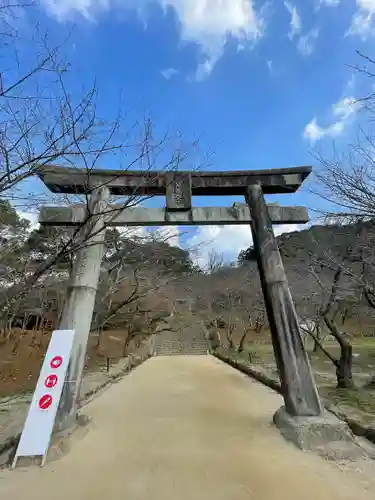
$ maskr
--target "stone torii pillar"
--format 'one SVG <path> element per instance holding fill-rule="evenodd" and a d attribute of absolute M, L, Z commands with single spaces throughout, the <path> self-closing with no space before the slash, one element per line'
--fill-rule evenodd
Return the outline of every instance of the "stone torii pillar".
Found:
<path fill-rule="evenodd" d="M 64 386 L 56 419 L 56 429 L 61 430 L 69 429 L 74 426 L 79 405 L 83 371 L 85 363 L 88 340 L 90 331 L 100 273 L 102 259 L 104 252 L 105 230 L 104 222 L 108 204 L 109 190 L 105 185 L 93 190 L 87 205 L 83 210 L 86 223 L 82 226 L 77 239 L 77 249 L 68 285 L 58 330 L 75 330 L 75 336 L 70 361 Z"/>
<path fill-rule="evenodd" d="M 311 369 L 308 357 L 302 340 L 298 318 L 292 298 L 284 268 L 261 187 L 258 183 L 247 187 L 246 198 L 250 209 L 252 222 L 251 226 L 263 293 L 270 327 L 275 357 L 278 370 L 287 413 L 292 416 L 320 416 L 323 412 L 323 407 L 320 400 Z"/>

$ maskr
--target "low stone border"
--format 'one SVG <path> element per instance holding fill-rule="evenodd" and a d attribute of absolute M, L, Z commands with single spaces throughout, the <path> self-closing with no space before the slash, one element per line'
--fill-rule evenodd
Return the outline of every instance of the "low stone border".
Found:
<path fill-rule="evenodd" d="M 327 402 L 324 402 L 326 409 L 342 420 L 345 421 L 353 433 L 357 436 L 366 438 L 369 441 L 375 444 L 375 428 L 368 426 L 366 426 L 354 419 L 349 417 L 335 406 Z"/>
<path fill-rule="evenodd" d="M 233 359 L 221 352 L 217 351 L 213 351 L 211 354 L 217 358 L 243 373 L 258 381 L 280 394 L 281 394 L 281 387 L 279 382 L 264 372 L 255 369 L 247 365 L 239 360 Z M 324 405 L 327 410 L 332 413 L 341 420 L 347 423 L 353 434 L 360 437 L 364 437 L 371 442 L 375 444 L 375 429 L 369 426 L 365 426 L 361 422 L 349 417 L 334 405 L 324 400 Z"/>
<path fill-rule="evenodd" d="M 132 354 L 125 359 L 121 361 L 111 368 L 106 380 L 98 383 L 95 387 L 85 392 L 80 407 L 80 409 L 89 403 L 93 398 L 96 395 L 108 386 L 127 375 L 153 355 L 154 347 L 154 340 L 151 336 L 147 341 L 143 343 L 136 353 Z M 20 438 L 21 432 L 16 435 L 12 436 L 0 443 L 0 467 L 7 465 L 10 456 L 17 445 Z"/>
<path fill-rule="evenodd" d="M 241 362 L 239 360 L 233 359 L 217 351 L 213 351 L 211 354 L 226 363 L 245 374 L 251 377 L 267 386 L 281 395 L 281 387 L 279 382 L 271 378 L 266 374 L 256 370 Z"/>

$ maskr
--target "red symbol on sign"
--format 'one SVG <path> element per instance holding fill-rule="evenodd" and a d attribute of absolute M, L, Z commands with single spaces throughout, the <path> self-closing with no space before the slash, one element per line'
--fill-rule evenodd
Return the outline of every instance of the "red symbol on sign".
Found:
<path fill-rule="evenodd" d="M 63 360 L 61 356 L 56 356 L 51 360 L 50 364 L 51 368 L 53 368 L 55 369 L 60 367 L 63 361 Z"/>
<path fill-rule="evenodd" d="M 47 376 L 45 380 L 45 385 L 47 388 L 51 388 L 55 387 L 58 381 L 58 377 L 54 374 L 50 374 L 52 375 Z"/>
<path fill-rule="evenodd" d="M 39 400 L 38 404 L 39 408 L 43 410 L 47 409 L 51 406 L 52 402 L 52 396 L 48 394 L 44 394 Z"/>

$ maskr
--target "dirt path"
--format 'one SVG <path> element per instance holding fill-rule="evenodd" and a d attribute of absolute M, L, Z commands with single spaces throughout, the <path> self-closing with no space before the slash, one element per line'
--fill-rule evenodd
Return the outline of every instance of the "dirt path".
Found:
<path fill-rule="evenodd" d="M 69 455 L 45 467 L 12 471 L 1 471 L 0 476 L 0 496 L 17 500 L 64 499 L 81 500 L 166 500 L 170 499 L 191 500 L 206 499 L 225 500 L 311 500 L 358 500 L 375 498 L 375 462 L 358 463 L 349 467 L 328 462 L 313 454 L 303 453 L 284 440 L 270 423 L 273 412 L 282 404 L 279 396 L 212 357 L 176 357 L 154 357 L 89 404 L 84 411 L 94 419 L 95 425 L 84 438 L 75 443 Z"/>

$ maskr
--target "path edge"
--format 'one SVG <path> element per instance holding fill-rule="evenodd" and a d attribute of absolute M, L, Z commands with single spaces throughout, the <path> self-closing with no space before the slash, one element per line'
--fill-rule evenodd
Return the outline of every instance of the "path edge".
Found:
<path fill-rule="evenodd" d="M 211 355 L 239 371 L 261 383 L 281 395 L 281 386 L 278 380 L 269 376 L 266 374 L 244 364 L 222 353 L 215 351 L 211 351 Z M 362 423 L 357 420 L 351 418 L 341 411 L 334 405 L 326 402 L 324 403 L 325 408 L 334 415 L 348 425 L 353 434 L 359 437 L 365 438 L 372 443 L 375 444 L 375 429 L 372 427 L 363 425 Z"/>

